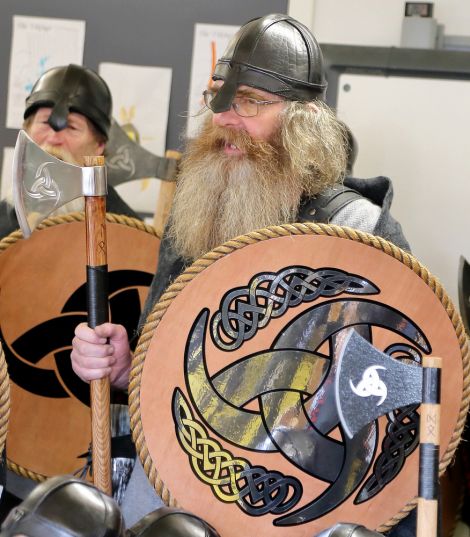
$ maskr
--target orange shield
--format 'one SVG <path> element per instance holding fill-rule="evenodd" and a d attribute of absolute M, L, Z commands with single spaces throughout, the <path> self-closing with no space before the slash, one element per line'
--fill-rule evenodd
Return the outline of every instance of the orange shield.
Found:
<path fill-rule="evenodd" d="M 18 231 L 1 241 L 0 268 L 0 319 L 1 337 L 8 364 L 11 381 L 11 413 L 8 437 L 8 466 L 19 474 L 38 480 L 57 474 L 73 473 L 85 465 L 91 434 L 89 399 L 89 386 L 78 378 L 71 369 L 70 352 L 75 327 L 81 322 L 86 322 L 86 297 L 85 288 L 86 272 L 85 227 L 79 214 L 69 223 L 59 223 L 65 220 L 59 217 L 50 219 L 26 241 Z M 150 227 L 135 219 L 108 215 L 107 221 L 110 318 L 112 322 L 124 324 L 132 337 L 156 266 L 159 246 L 159 239 Z"/>
<path fill-rule="evenodd" d="M 458 442 L 468 405 L 462 397 L 468 360 L 467 342 L 459 317 L 439 283 L 411 256 L 383 240 L 345 228 L 299 224 L 268 229 L 233 240 L 196 261 L 165 293 L 148 318 L 135 354 L 130 389 L 131 422 L 138 451 L 151 483 L 169 506 L 177 504 L 200 515 L 227 537 L 242 535 L 310 537 L 340 521 L 359 523 L 383 531 L 395 523 L 417 495 L 419 405 L 398 409 L 368 425 L 351 440 L 343 433 L 335 405 L 334 382 L 337 348 L 346 328 L 353 326 L 378 349 L 399 360 L 412 361 L 419 365 L 424 354 L 443 356 L 441 471 L 449 462 Z"/>

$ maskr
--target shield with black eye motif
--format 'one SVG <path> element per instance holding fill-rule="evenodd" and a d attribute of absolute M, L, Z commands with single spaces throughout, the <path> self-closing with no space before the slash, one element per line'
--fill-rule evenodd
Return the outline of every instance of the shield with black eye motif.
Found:
<path fill-rule="evenodd" d="M 362 429 L 352 440 L 345 436 L 336 410 L 334 384 L 338 349 L 345 334 L 351 326 L 381 351 L 419 367 L 424 354 L 443 356 L 441 470 L 448 464 L 459 439 L 467 406 L 463 399 L 464 369 L 468 364 L 467 342 L 458 315 L 438 282 L 412 257 L 384 240 L 343 228 L 310 224 L 298 224 L 267 229 L 233 240 L 199 259 L 171 285 L 149 316 L 134 357 L 130 388 L 131 422 L 136 445 L 150 481 L 168 505 L 180 505 L 200 515 L 226 537 L 245 535 L 310 537 L 342 520 L 384 530 L 394 524 L 401 510 L 417 496 L 419 406 L 399 408 Z M 379 398 L 377 387 L 369 386 L 365 395 Z"/>
<path fill-rule="evenodd" d="M 75 327 L 80 323 L 87 321 L 85 228 L 82 214 L 74 213 L 66 224 L 63 217 L 52 217 L 25 241 L 16 232 L 0 241 L 0 334 L 11 380 L 11 412 L 9 428 L 7 457 L 9 467 L 16 472 L 37 480 L 56 475 L 76 472 L 86 465 L 86 456 L 91 439 L 91 430 L 89 400 L 89 385 L 81 381 L 72 370 L 70 356 Z M 141 310 L 156 267 L 160 240 L 152 228 L 135 219 L 107 214 L 110 321 L 125 325 L 130 337 L 134 336 Z"/>

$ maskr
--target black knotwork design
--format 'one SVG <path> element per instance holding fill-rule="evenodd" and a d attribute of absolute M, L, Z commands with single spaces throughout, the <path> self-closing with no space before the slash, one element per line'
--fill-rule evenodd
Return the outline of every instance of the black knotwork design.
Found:
<path fill-rule="evenodd" d="M 234 350 L 239 348 L 243 342 L 253 338 L 259 329 L 266 327 L 270 320 L 282 316 L 288 308 L 294 307 L 306 302 L 311 302 L 320 297 L 332 297 L 344 293 L 369 295 L 378 293 L 378 289 L 369 281 L 362 277 L 337 269 L 324 268 L 316 270 L 306 267 L 294 266 L 283 269 L 276 273 L 264 273 L 254 276 L 246 287 L 238 288 L 226 294 L 221 303 L 220 308 L 214 315 L 212 321 L 212 334 L 215 344 L 223 350 Z"/>
<path fill-rule="evenodd" d="M 268 513 L 281 514 L 295 506 L 301 497 L 302 485 L 296 478 L 258 466 L 253 467 L 247 459 L 235 457 L 216 440 L 208 435 L 205 427 L 193 417 L 189 404 L 181 391 L 177 388 L 174 393 L 172 406 L 177 436 L 181 446 L 189 458 L 190 463 L 196 476 L 204 483 L 210 485 L 214 494 L 219 500 L 229 503 L 236 502 L 241 509 L 251 516 L 260 516 Z"/>
<path fill-rule="evenodd" d="M 72 370 L 70 356 L 71 346 L 75 328 L 78 324 L 87 321 L 86 284 L 83 284 L 71 294 L 58 316 L 32 327 L 13 342 L 8 341 L 0 329 L 0 336 L 5 354 L 11 381 L 32 394 L 50 398 L 67 398 L 72 395 L 84 404 L 90 406 L 89 385 L 81 380 Z M 153 276 L 147 272 L 132 270 L 116 270 L 109 273 L 110 318 L 111 322 L 124 325 L 130 337 L 137 326 L 141 310 L 140 297 L 137 287 L 149 287 Z M 52 352 L 55 360 L 55 368 L 51 369 L 40 367 L 41 361 Z"/>
<path fill-rule="evenodd" d="M 389 422 L 386 428 L 386 434 L 382 443 L 382 452 L 377 458 L 374 465 L 372 476 L 368 479 L 355 499 L 355 503 L 361 503 L 368 500 L 377 494 L 390 482 L 398 475 L 405 463 L 407 457 L 415 450 L 419 443 L 419 415 L 417 411 L 420 405 L 411 405 L 397 410 L 386 416 Z"/>
<path fill-rule="evenodd" d="M 382 450 L 374 463 L 373 472 L 361 489 L 355 499 L 355 503 L 358 504 L 368 500 L 377 494 L 398 475 L 406 461 L 407 457 L 415 450 L 419 443 L 419 414 L 417 410 L 420 405 L 409 405 L 387 414 L 388 423 L 382 445 Z M 421 364 L 422 357 L 414 348 L 404 344 L 394 344 L 384 351 L 391 356 L 398 355 L 394 357 Z"/>
<path fill-rule="evenodd" d="M 239 490 L 240 500 L 243 500 L 243 504 L 240 504 L 244 511 L 251 515 L 259 516 L 268 513 L 277 514 L 281 514 L 288 511 L 297 504 L 301 496 L 301 492 L 302 488 L 299 481 L 292 477 L 287 477 L 279 472 L 273 471 L 268 471 L 263 467 L 257 466 L 241 472 L 240 477 L 246 480 L 246 486 Z M 291 495 L 291 487 L 294 491 Z"/>

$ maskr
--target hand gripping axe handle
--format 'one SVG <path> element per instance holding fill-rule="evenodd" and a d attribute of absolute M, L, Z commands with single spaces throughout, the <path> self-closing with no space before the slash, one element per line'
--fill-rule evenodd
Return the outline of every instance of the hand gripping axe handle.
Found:
<path fill-rule="evenodd" d="M 106 195 L 101 195 L 85 197 L 86 244 L 87 258 L 87 297 L 88 325 L 92 328 L 109 321 L 106 222 Z M 110 385 L 108 377 L 91 381 L 90 387 L 92 434 L 92 446 L 93 478 L 95 486 L 111 496 L 111 451 L 110 428 Z M 85 157 L 85 166 L 99 166 L 104 168 L 104 157 Z"/>

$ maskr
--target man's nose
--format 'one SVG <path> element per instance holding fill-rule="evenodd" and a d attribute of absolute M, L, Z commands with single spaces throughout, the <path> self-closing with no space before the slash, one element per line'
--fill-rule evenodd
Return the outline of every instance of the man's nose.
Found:
<path fill-rule="evenodd" d="M 50 128 L 47 135 L 47 142 L 54 145 L 58 145 L 63 143 L 64 135 L 64 130 L 56 131 L 54 129 Z"/>
<path fill-rule="evenodd" d="M 228 111 L 217 113 L 213 113 L 212 121 L 214 125 L 222 127 L 241 128 L 243 125 L 240 116 L 239 117 L 231 107 Z"/>

